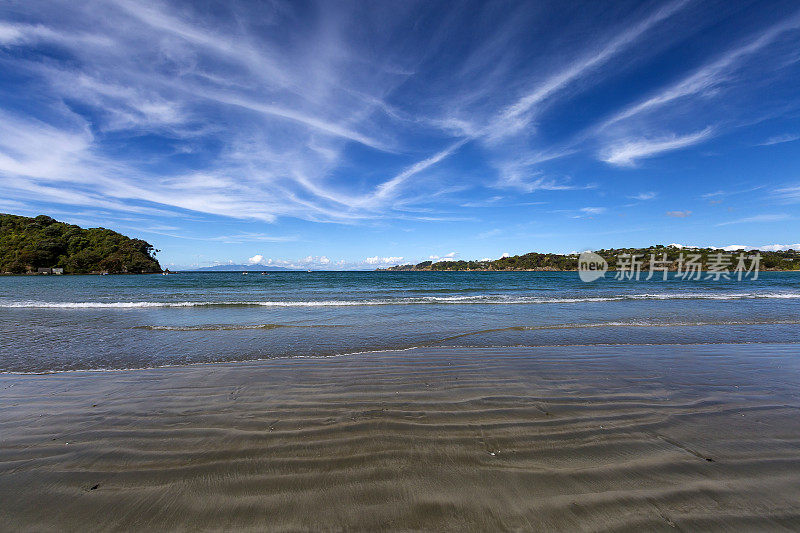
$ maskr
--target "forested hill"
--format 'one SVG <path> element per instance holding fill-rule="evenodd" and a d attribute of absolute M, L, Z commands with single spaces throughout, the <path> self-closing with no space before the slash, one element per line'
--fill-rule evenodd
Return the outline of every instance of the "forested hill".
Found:
<path fill-rule="evenodd" d="M 39 268 L 61 267 L 67 273 L 88 273 L 97 272 L 120 273 L 146 273 L 161 272 L 161 268 L 154 256 L 156 251 L 152 245 L 140 239 L 132 239 L 114 231 L 103 228 L 84 229 L 78 226 L 57 221 L 43 214 L 34 218 L 0 213 L 0 273 L 19 273 L 34 272 Z"/>
<path fill-rule="evenodd" d="M 400 265 L 380 270 L 405 271 L 466 271 L 470 270 L 491 271 L 515 271 L 519 270 L 550 271 L 561 271 L 578 270 L 578 254 L 559 254 L 529 253 L 527 254 L 500 258 L 495 260 L 475 261 L 458 260 L 433 262 L 427 261 L 414 265 Z M 709 258 L 721 252 L 730 257 L 735 257 L 739 252 L 724 252 L 718 249 L 708 248 L 682 248 L 660 245 L 647 248 L 627 248 L 598 250 L 595 252 L 607 260 L 610 270 L 614 270 L 618 256 L 622 254 L 635 254 L 642 263 L 642 269 L 647 270 L 651 254 L 655 255 L 656 260 L 660 260 L 665 253 L 673 271 L 676 269 L 680 255 L 696 254 L 701 256 L 704 265 L 709 263 Z M 776 251 L 754 251 L 744 252 L 748 255 L 757 253 L 761 254 L 760 270 L 800 270 L 800 250 Z"/>

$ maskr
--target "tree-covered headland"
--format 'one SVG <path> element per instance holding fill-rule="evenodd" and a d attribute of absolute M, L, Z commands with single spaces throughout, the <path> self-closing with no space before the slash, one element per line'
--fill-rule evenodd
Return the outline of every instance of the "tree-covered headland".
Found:
<path fill-rule="evenodd" d="M 774 251 L 748 251 L 724 252 L 720 249 L 708 248 L 680 248 L 673 246 L 658 245 L 645 248 L 620 248 L 596 250 L 595 252 L 607 261 L 610 270 L 615 270 L 617 258 L 625 254 L 636 255 L 642 263 L 642 270 L 648 270 L 651 253 L 660 262 L 666 253 L 666 261 L 671 262 L 671 270 L 677 270 L 681 254 L 685 257 L 689 255 L 700 255 L 702 264 L 708 264 L 716 254 L 737 255 L 742 252 L 747 255 L 760 254 L 760 270 L 800 270 L 800 250 Z M 526 253 L 528 254 L 503 257 L 495 260 L 477 261 L 452 260 L 435 262 L 425 261 L 414 265 L 410 264 L 393 266 L 382 270 L 401 271 L 567 271 L 578 269 L 578 254 Z"/>
<path fill-rule="evenodd" d="M 0 273 L 22 274 L 36 271 L 40 268 L 63 268 L 64 273 L 71 274 L 96 273 L 155 273 L 163 271 L 155 257 L 156 251 L 152 245 L 141 239 L 133 239 L 111 230 L 103 228 L 84 229 L 78 226 L 57 221 L 48 216 L 42 215 L 33 218 L 8 214 L 0 214 Z"/>

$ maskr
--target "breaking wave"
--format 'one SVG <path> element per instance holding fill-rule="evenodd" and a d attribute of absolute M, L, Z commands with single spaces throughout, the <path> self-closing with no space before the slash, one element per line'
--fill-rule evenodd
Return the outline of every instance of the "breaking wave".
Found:
<path fill-rule="evenodd" d="M 120 302 L 59 302 L 37 301 L 0 301 L 0 308 L 82 309 L 119 309 L 209 307 L 331 307 L 397 305 L 468 305 L 491 304 L 503 305 L 522 304 L 561 304 L 606 302 L 632 300 L 731 300 L 754 299 L 800 299 L 800 292 L 762 292 L 716 293 L 706 293 L 655 293 L 573 297 L 512 296 L 490 294 L 462 296 L 423 296 L 345 300 L 277 300 L 255 301 L 186 301 L 176 302 L 142 301 Z"/>

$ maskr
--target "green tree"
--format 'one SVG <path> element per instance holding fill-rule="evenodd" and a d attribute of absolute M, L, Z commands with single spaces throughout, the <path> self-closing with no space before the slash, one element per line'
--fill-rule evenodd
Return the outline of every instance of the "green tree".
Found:
<path fill-rule="evenodd" d="M 132 239 L 111 230 L 103 228 L 85 229 L 58 221 L 43 214 L 33 218 L 0 213 L 0 272 L 21 273 L 43 267 L 63 267 L 66 273 L 86 273 L 104 271 L 115 273 L 137 273 L 160 272 L 161 268 L 155 257 L 156 251 L 152 245 L 140 239 Z"/>

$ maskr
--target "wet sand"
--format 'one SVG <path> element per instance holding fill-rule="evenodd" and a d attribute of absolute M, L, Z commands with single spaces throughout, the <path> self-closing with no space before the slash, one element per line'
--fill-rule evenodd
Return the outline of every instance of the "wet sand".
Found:
<path fill-rule="evenodd" d="M 430 348 L 319 359 L 306 358 L 128 371 L 0 376 L 0 521 L 4 530 L 490 530 L 800 530 L 800 345 L 678 345 L 469 349 Z"/>

